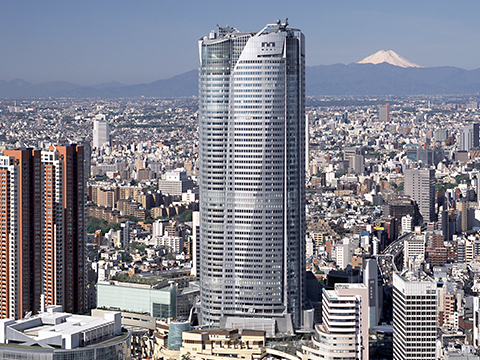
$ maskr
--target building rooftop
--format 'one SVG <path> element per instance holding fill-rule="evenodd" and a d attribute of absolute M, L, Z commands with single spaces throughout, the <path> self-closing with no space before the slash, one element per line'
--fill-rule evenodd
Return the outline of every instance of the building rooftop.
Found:
<path fill-rule="evenodd" d="M 38 346 L 48 349 L 72 349 L 97 344 L 104 341 L 114 339 L 122 334 L 121 325 L 121 318 L 119 312 L 109 312 L 104 315 L 105 318 L 71 314 L 62 312 L 61 306 L 49 306 L 46 311 L 33 316 L 28 316 L 21 320 L 3 319 L 0 320 L 0 343 L 5 344 L 15 344 L 28 347 L 33 346 Z"/>

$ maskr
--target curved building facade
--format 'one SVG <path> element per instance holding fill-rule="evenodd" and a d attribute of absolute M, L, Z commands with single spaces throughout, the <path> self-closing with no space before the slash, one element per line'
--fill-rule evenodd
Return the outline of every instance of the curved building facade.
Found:
<path fill-rule="evenodd" d="M 299 31 L 279 22 L 267 26 L 258 33 L 244 33 L 230 27 L 220 28 L 199 40 L 200 175 L 200 269 L 202 320 L 203 325 L 218 325 L 222 316 L 258 317 L 272 317 L 290 314 L 294 327 L 302 326 L 302 308 L 305 297 L 305 110 L 305 62 L 304 35 Z"/>

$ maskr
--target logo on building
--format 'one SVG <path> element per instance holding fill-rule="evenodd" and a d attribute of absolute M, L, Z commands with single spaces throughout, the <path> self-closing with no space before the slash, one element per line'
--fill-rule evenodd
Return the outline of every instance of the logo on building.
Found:
<path fill-rule="evenodd" d="M 275 42 L 262 42 L 262 48 L 265 47 L 275 47 Z"/>

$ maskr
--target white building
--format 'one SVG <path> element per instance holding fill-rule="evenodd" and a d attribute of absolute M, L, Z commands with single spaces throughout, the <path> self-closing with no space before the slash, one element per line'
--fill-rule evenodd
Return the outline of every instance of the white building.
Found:
<path fill-rule="evenodd" d="M 161 237 L 154 237 L 154 239 L 156 246 L 164 246 L 170 249 L 173 253 L 178 253 L 176 254 L 183 252 L 184 248 L 184 240 L 179 237 L 163 236 Z"/>
<path fill-rule="evenodd" d="M 348 242 L 343 242 L 345 243 L 338 243 L 335 247 L 335 261 L 337 265 L 340 269 L 345 269 L 350 262 L 351 264 L 351 261 L 350 246 Z"/>
<path fill-rule="evenodd" d="M 402 229 L 402 233 L 407 233 L 412 231 L 412 218 L 410 214 L 405 215 L 407 216 L 402 217 L 401 222 Z"/>
<path fill-rule="evenodd" d="M 408 269 L 409 262 L 412 262 L 420 259 L 424 259 L 425 255 L 425 235 L 419 235 L 409 238 L 404 241 L 404 269 Z"/>
<path fill-rule="evenodd" d="M 365 360 L 369 359 L 368 316 L 368 288 L 363 284 L 336 284 L 334 290 L 327 290 L 323 289 L 322 302 L 322 312 L 323 324 L 315 326 L 315 336 L 312 340 L 312 347 L 303 345 L 302 349 L 307 359 L 361 359 Z"/>
<path fill-rule="evenodd" d="M 15 346 L 0 346 L 0 357 L 4 359 L 10 358 L 21 359 L 48 359 L 65 358 L 114 359 L 105 354 L 115 354 L 115 359 L 125 360 L 130 359 L 130 332 L 122 333 L 121 318 L 121 312 L 106 312 L 103 318 L 81 315 L 76 315 L 62 312 L 62 306 L 49 306 L 37 315 L 29 316 L 19 320 L 5 319 L 0 319 L 0 344 L 15 344 Z"/>
<path fill-rule="evenodd" d="M 406 272 L 401 275 L 394 272 L 393 279 L 393 360 L 414 359 L 436 359 L 437 321 L 437 301 L 436 282 L 424 273 L 415 274 L 410 272 Z"/>
<path fill-rule="evenodd" d="M 258 32 L 241 32 L 231 27 L 219 28 L 199 40 L 199 148 L 201 275 L 201 317 L 204 324 L 219 326 L 223 318 L 241 318 L 248 327 L 256 320 L 282 318 L 277 324 L 293 324 L 294 329 L 302 327 L 304 318 L 302 308 L 306 296 L 305 277 L 305 83 L 305 41 L 302 32 L 279 21 L 268 25 Z"/>
<path fill-rule="evenodd" d="M 109 130 L 109 123 L 105 119 L 105 115 L 97 115 L 93 123 L 93 148 L 98 149 L 106 145 L 110 145 Z"/>

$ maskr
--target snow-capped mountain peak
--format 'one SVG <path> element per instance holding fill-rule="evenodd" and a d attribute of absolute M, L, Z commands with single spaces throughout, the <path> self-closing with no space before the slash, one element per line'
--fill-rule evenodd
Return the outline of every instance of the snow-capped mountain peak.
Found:
<path fill-rule="evenodd" d="M 391 50 L 386 51 L 380 50 L 374 54 L 369 56 L 358 62 L 360 64 L 368 64 L 366 63 L 377 64 L 383 63 L 385 62 L 392 65 L 402 67 L 404 68 L 413 67 L 419 68 L 422 67 L 409 61 Z"/>

